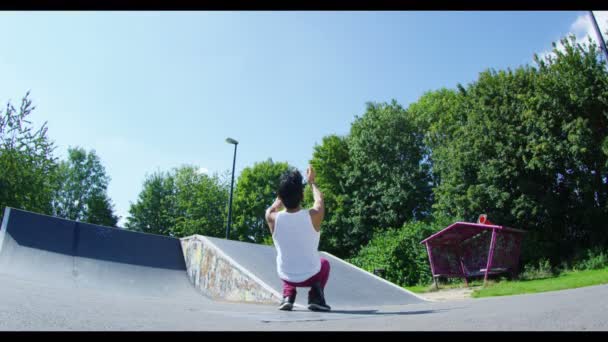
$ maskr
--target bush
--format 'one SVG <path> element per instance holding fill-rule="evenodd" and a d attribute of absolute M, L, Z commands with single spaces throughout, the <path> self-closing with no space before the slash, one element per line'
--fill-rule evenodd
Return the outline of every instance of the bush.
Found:
<path fill-rule="evenodd" d="M 591 249 L 587 251 L 587 257 L 581 260 L 575 264 L 575 269 L 584 270 L 590 270 L 599 269 L 603 268 L 608 267 L 608 253 L 598 248 L 594 248 L 596 249 Z"/>
<path fill-rule="evenodd" d="M 269 246 L 274 246 L 274 244 L 273 239 L 271 235 L 267 235 L 269 236 L 265 236 L 261 242 L 261 244 Z"/>
<path fill-rule="evenodd" d="M 554 276 L 554 272 L 550 263 L 548 259 L 541 259 L 538 263 L 538 265 L 533 264 L 529 264 L 525 265 L 524 270 L 520 275 L 521 279 L 527 280 L 542 279 L 549 278 Z"/>
<path fill-rule="evenodd" d="M 401 286 L 407 286 L 424 285 L 430 283 L 432 279 L 428 257 L 425 246 L 419 243 L 425 238 L 442 229 L 454 221 L 446 218 L 440 218 L 429 222 L 419 221 L 407 222 L 402 228 L 375 232 L 372 240 L 354 257 L 347 261 L 370 272 L 376 269 L 384 269 L 383 278 Z"/>

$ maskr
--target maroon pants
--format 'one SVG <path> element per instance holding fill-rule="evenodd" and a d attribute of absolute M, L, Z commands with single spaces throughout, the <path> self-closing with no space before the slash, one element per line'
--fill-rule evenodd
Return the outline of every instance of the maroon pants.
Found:
<path fill-rule="evenodd" d="M 330 267 L 328 260 L 320 258 L 321 265 L 321 269 L 317 274 L 306 280 L 302 282 L 296 283 L 283 280 L 283 296 L 288 297 L 295 296 L 297 291 L 296 290 L 297 287 L 311 287 L 315 282 L 319 282 L 323 290 L 324 289 L 329 277 Z M 312 295 L 312 289 L 309 293 L 309 297 Z"/>

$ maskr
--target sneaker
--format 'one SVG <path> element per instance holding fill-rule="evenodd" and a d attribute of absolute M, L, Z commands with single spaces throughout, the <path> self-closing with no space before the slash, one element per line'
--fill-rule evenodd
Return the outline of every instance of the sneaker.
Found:
<path fill-rule="evenodd" d="M 311 287 L 311 291 L 309 295 L 308 305 L 308 309 L 312 311 L 330 311 L 331 307 L 326 304 L 323 291 L 320 284 L 316 283 Z"/>
<path fill-rule="evenodd" d="M 291 296 L 293 297 L 284 297 L 282 301 L 279 306 L 279 310 L 287 311 L 291 311 L 293 309 L 293 305 L 295 301 L 295 296 Z"/>

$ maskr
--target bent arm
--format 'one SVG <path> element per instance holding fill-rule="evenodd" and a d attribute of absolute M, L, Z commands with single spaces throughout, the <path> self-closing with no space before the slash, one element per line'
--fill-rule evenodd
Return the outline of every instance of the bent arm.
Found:
<path fill-rule="evenodd" d="M 317 183 L 310 183 L 313 193 L 314 203 L 312 208 L 310 209 L 310 213 L 313 225 L 316 231 L 320 231 L 321 224 L 323 220 L 324 216 L 324 204 L 323 195 L 316 184 Z"/>
<path fill-rule="evenodd" d="M 266 210 L 265 217 L 267 223 L 271 233 L 271 236 L 274 232 L 274 230 L 276 219 L 276 217 L 279 211 L 282 209 L 283 205 L 280 199 L 277 197 L 274 203 Z"/>

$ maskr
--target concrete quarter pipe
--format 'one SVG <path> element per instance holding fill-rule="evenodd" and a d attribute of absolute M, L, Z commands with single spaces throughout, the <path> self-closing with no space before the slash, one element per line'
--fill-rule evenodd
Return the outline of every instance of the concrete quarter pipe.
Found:
<path fill-rule="evenodd" d="M 249 291 L 250 283 L 255 283 L 256 291 L 265 291 L 269 293 L 267 297 L 275 301 L 280 298 L 281 283 L 276 274 L 275 251 L 274 247 L 214 238 L 195 236 L 208 247 L 203 251 L 216 250 L 215 260 L 225 268 L 208 266 L 208 260 L 197 260 L 199 264 L 193 263 L 183 249 L 183 241 L 192 241 L 191 237 L 182 241 L 175 238 L 111 228 L 62 219 L 15 209 L 7 207 L 0 232 L 0 273 L 37 282 L 59 286 L 94 289 L 106 292 L 151 297 L 184 297 L 207 301 L 211 298 L 223 300 L 248 301 L 247 293 L 231 298 L 223 298 L 222 289 L 233 283 L 241 293 Z M 399 287 L 355 267 L 327 253 L 320 254 L 331 262 L 331 274 L 326 290 L 327 302 L 335 308 L 340 307 L 411 304 L 423 302 L 421 298 Z M 297 304 L 306 305 L 307 289 L 299 289 Z M 248 278 L 249 283 L 236 282 L 234 272 L 226 268 L 241 270 L 236 276 Z M 199 278 L 213 278 L 204 289 L 199 285 Z"/>

